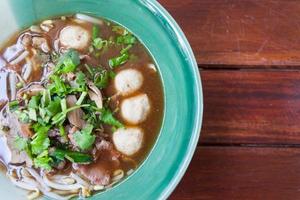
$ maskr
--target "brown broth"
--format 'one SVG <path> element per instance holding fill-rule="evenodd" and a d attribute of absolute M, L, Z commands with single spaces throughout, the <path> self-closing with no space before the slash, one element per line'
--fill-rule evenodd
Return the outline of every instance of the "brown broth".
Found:
<path fill-rule="evenodd" d="M 162 83 L 158 72 L 148 67 L 149 64 L 154 64 L 154 62 L 146 48 L 138 41 L 129 51 L 135 57 L 125 64 L 116 68 L 115 73 L 129 68 L 136 69 L 142 73 L 144 77 L 144 82 L 142 87 L 135 93 L 125 97 L 117 97 L 116 101 L 120 102 L 126 98 L 142 93 L 146 93 L 150 99 L 151 105 L 151 111 L 146 120 L 137 126 L 141 127 L 144 131 L 144 138 L 142 150 L 130 157 L 129 162 L 125 155 L 121 161 L 121 166 L 126 172 L 136 166 L 130 159 L 132 159 L 139 165 L 147 156 L 154 144 L 156 140 L 161 127 L 164 105 Z M 86 59 L 84 63 L 95 66 L 101 66 L 108 69 L 109 67 L 108 62 L 111 58 L 120 55 L 121 46 L 108 48 L 107 50 L 103 50 L 102 54 L 98 57 L 91 57 Z M 59 33 L 66 25 L 79 25 L 68 17 L 67 20 L 63 20 L 59 19 L 54 21 L 54 28 L 47 33 L 43 33 L 43 35 L 47 40 L 52 50 L 54 47 L 54 42 L 58 37 Z M 110 23 L 105 23 L 100 26 L 100 37 L 109 40 L 109 37 L 116 37 L 116 33 L 111 30 L 111 27 L 116 24 Z M 114 96 L 116 92 L 113 81 L 110 81 L 109 87 L 103 91 L 105 96 L 108 97 Z M 9 69 L 17 71 L 19 74 L 22 70 L 22 66 L 23 62 L 15 66 L 7 65 L 6 68 L 2 68 L 3 73 Z M 92 33 L 93 24 L 87 22 L 78 24 Z M 5 45 L 6 47 L 15 44 L 20 34 L 16 34 Z M 38 81 L 41 77 L 41 70 L 38 70 L 30 80 L 33 81 Z M 0 101 L 7 100 L 7 96 L 2 93 L 5 91 L 1 88 L 0 95 Z M 117 113 L 117 118 L 127 126 L 131 126 L 131 124 L 126 124 L 119 113 Z M 83 50 L 79 52 L 83 54 L 88 54 L 88 48 Z M 104 132 L 111 134 L 111 129 L 106 128 Z M 0 51 L 0 55 L 4 54 L 5 47 Z M 116 106 L 113 102 L 112 104 L 112 109 Z M 107 166 L 107 168 L 115 168 L 112 166 Z M 109 140 L 112 141 L 111 135 Z M 109 165 L 109 161 L 105 164 Z M 1 81 L 2 76 L 0 78 Z"/>

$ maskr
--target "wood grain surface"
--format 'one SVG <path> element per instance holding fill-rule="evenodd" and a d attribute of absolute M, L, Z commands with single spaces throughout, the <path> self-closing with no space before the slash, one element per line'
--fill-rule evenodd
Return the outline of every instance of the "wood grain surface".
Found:
<path fill-rule="evenodd" d="M 260 71 L 210 70 L 203 70 L 201 73 L 203 86 L 204 102 L 204 116 L 200 142 L 206 144 L 300 144 L 300 71 L 268 71 L 264 72 Z"/>
<path fill-rule="evenodd" d="M 242 65 L 245 67 L 254 67 L 258 65 L 263 65 L 271 67 L 286 66 L 298 66 L 300 62 L 300 7 L 299 0 L 186 0 L 182 1 L 176 0 L 158 0 L 172 15 L 182 28 L 190 42 L 194 51 L 199 64 L 204 65 L 214 65 L 210 67 L 219 67 L 223 65 L 227 65 L 238 68 Z"/>
<path fill-rule="evenodd" d="M 181 26 L 192 46 L 198 63 L 202 79 L 204 99 L 204 115 L 200 141 L 192 162 L 185 176 L 169 199 L 173 200 L 295 200 L 300 199 L 300 0 L 160 0 L 159 1 Z"/>
<path fill-rule="evenodd" d="M 235 147 L 199 147 L 189 168 L 184 178 L 170 198 L 172 200 L 260 200 L 295 200 L 300 199 L 300 148 L 257 148 Z"/>

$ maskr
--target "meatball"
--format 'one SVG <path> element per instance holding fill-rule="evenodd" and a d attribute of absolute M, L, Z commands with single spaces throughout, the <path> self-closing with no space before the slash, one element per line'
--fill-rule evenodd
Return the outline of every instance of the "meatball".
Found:
<path fill-rule="evenodd" d="M 132 93 L 138 90 L 142 86 L 143 82 L 143 75 L 138 70 L 132 69 L 128 69 L 120 71 L 115 78 L 115 87 L 117 91 L 123 95 L 127 95 Z"/>
<path fill-rule="evenodd" d="M 88 47 L 90 39 L 91 36 L 87 30 L 79 26 L 73 25 L 72 25 L 64 28 L 60 33 L 59 38 L 61 45 L 67 48 L 71 48 L 79 50 L 82 50 Z"/>
<path fill-rule="evenodd" d="M 128 128 L 124 129 L 124 128 L 119 129 L 113 133 L 113 141 L 115 146 L 117 150 L 124 154 L 128 156 L 134 155 L 136 153 L 141 149 L 143 141 L 143 137 L 144 133 L 143 133 L 142 129 L 135 127 L 130 127 L 132 128 Z"/>
<path fill-rule="evenodd" d="M 140 95 L 125 99 L 122 103 L 121 106 L 121 114 L 124 119 L 128 122 L 132 124 L 138 124 L 146 120 L 147 117 L 150 111 L 151 105 L 150 107 L 150 102 L 148 97 L 146 94 L 142 94 Z"/>

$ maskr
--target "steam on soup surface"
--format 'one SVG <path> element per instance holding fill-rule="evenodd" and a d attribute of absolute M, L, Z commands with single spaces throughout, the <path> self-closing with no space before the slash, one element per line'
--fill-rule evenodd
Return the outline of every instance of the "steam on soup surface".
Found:
<path fill-rule="evenodd" d="M 13 183 L 20 188 L 30 191 L 28 198 L 36 198 L 42 194 L 57 199 L 67 199 L 78 195 L 86 197 L 112 186 L 135 170 L 148 153 L 154 142 L 160 129 L 163 109 L 163 95 L 160 77 L 152 59 L 143 45 L 139 42 L 135 36 L 122 27 L 110 22 L 80 14 L 74 16 L 64 17 L 44 21 L 29 28 L 11 39 L 1 51 L 0 62 L 0 74 L 1 88 L 0 97 L 1 105 L 0 121 L 1 125 L 0 138 L 0 160 L 7 170 L 7 174 Z"/>

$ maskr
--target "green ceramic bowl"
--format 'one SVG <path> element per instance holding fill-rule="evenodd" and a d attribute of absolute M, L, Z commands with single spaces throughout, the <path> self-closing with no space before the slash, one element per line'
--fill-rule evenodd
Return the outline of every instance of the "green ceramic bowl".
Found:
<path fill-rule="evenodd" d="M 150 154 L 141 166 L 129 177 L 116 186 L 102 193 L 96 195 L 90 199 L 137 200 L 143 200 L 166 199 L 174 189 L 182 177 L 190 162 L 198 141 L 202 119 L 203 105 L 202 89 L 196 61 L 190 46 L 181 30 L 169 14 L 155 0 L 0 0 L 0 11 L 1 15 L 0 22 L 0 43 L 4 41 L 14 32 L 30 25 L 36 21 L 59 15 L 81 12 L 105 18 L 116 22 L 126 27 L 134 33 L 145 45 L 149 50 L 157 63 L 163 83 L 165 103 L 165 109 L 163 123 L 161 131 L 156 143 Z M 3 199 L 24 199 L 22 192 L 14 187 L 2 174 L 0 178 L 1 189 L 0 194 Z"/>

